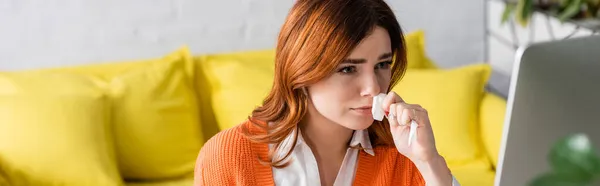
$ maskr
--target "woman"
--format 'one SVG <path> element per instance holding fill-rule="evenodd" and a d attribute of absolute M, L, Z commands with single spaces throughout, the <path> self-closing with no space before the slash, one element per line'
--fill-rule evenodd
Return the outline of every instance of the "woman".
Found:
<path fill-rule="evenodd" d="M 383 109 L 390 114 L 383 122 L 374 120 L 371 111 L 373 96 L 387 92 L 401 79 L 406 67 L 406 53 L 401 29 L 391 9 L 381 0 L 298 0 L 291 10 L 280 32 L 276 49 L 275 74 L 273 87 L 261 106 L 254 110 L 248 120 L 233 128 L 220 132 L 206 143 L 200 153 L 196 164 L 195 185 L 382 185 L 453 185 L 453 178 L 444 160 L 437 152 L 430 123 L 426 111 L 418 105 L 405 103 L 396 93 L 390 91 L 383 103 Z M 405 124 L 414 119 L 419 125 L 417 129 L 417 139 L 409 146 L 407 142 L 409 129 Z"/>

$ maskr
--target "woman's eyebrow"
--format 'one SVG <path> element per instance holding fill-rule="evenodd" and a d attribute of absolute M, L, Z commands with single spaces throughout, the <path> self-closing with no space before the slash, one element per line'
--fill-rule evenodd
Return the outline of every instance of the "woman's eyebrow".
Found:
<path fill-rule="evenodd" d="M 361 64 L 366 62 L 366 60 L 364 59 L 346 59 L 341 63 L 344 64 L 348 63 L 353 64 Z M 394 55 L 390 52 L 391 53 L 385 53 L 379 56 L 378 59 L 379 60 L 381 60 L 389 58 L 393 56 Z"/>
<path fill-rule="evenodd" d="M 389 58 L 393 56 L 394 55 L 390 52 L 391 53 L 387 53 L 380 55 L 378 59 L 381 60 Z"/>
<path fill-rule="evenodd" d="M 366 60 L 364 59 L 346 59 L 341 63 L 344 64 L 348 63 L 353 64 L 361 64 L 366 62 Z"/>

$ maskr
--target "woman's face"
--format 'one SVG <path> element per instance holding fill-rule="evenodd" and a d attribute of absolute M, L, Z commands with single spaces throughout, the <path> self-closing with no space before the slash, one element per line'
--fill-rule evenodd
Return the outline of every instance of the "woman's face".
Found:
<path fill-rule="evenodd" d="M 355 130 L 366 129 L 373 123 L 373 118 L 371 112 L 372 98 L 377 95 L 386 91 L 391 81 L 391 70 L 392 56 L 391 43 L 388 32 L 383 28 L 376 26 L 372 33 L 361 41 L 357 47 L 353 49 L 351 53 L 344 62 L 340 64 L 330 76 L 308 87 L 308 91 L 311 101 L 309 105 L 309 115 L 324 118 L 347 128 Z"/>

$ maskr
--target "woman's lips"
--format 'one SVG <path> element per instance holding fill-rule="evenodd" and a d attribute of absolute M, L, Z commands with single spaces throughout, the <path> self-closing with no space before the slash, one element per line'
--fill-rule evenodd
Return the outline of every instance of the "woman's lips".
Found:
<path fill-rule="evenodd" d="M 351 110 L 360 115 L 365 116 L 372 116 L 372 114 L 371 107 L 361 107 L 357 108 L 352 108 Z"/>

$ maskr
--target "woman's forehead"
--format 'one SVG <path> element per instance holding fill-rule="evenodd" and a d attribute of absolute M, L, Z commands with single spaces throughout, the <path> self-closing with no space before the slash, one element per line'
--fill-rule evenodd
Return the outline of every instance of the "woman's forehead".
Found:
<path fill-rule="evenodd" d="M 366 37 L 353 49 L 348 57 L 350 59 L 358 59 L 377 60 L 381 57 L 392 53 L 390 38 L 388 32 L 383 28 L 379 27 L 375 27 L 373 31 Z"/>

